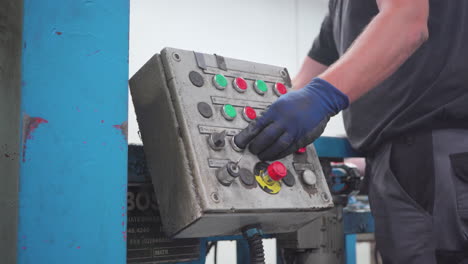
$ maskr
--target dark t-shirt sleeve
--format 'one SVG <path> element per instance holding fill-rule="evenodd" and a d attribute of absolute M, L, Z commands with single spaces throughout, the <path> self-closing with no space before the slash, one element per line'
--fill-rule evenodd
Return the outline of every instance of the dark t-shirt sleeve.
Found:
<path fill-rule="evenodd" d="M 333 25 L 332 20 L 329 14 L 328 14 L 323 21 L 321 27 L 320 33 L 315 39 L 311 48 L 308 54 L 309 57 L 315 60 L 320 63 L 328 66 L 332 64 L 337 60 L 338 60 L 339 56 L 334 39 L 333 34 Z"/>

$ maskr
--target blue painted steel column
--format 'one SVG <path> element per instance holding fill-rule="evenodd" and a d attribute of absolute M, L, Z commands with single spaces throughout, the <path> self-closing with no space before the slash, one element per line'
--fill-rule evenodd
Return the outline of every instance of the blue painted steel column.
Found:
<path fill-rule="evenodd" d="M 22 126 L 22 147 L 19 186 L 18 263 L 52 264 L 57 263 L 103 263 L 122 264 L 126 262 L 126 201 L 127 167 L 127 107 L 129 0 L 24 0 L 24 14 L 22 56 L 22 89 L 21 104 Z"/>
<path fill-rule="evenodd" d="M 250 263 L 250 250 L 248 242 L 246 239 L 239 239 L 241 240 L 237 240 L 237 246 L 236 250 L 237 256 L 237 263 L 240 264 L 245 264 Z"/>
<path fill-rule="evenodd" d="M 346 264 L 356 264 L 357 262 L 356 250 L 357 236 L 356 234 L 347 234 L 349 235 L 345 235 L 345 252 L 346 252 L 345 256 L 346 260 Z"/>

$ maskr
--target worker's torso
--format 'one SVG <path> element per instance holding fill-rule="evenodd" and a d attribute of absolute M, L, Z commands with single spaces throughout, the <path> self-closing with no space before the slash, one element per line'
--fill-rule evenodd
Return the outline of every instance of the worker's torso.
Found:
<path fill-rule="evenodd" d="M 398 71 L 377 87 L 351 105 L 344 113 L 345 126 L 349 137 L 354 146 L 363 150 L 371 150 L 383 142 L 399 136 L 404 133 L 417 130 L 428 130 L 438 128 L 468 128 L 468 0 L 430 0 L 429 40 L 400 67 Z M 371 20 L 379 11 L 375 0 L 331 0 L 330 4 L 335 43 L 339 54 L 343 54 Z"/>

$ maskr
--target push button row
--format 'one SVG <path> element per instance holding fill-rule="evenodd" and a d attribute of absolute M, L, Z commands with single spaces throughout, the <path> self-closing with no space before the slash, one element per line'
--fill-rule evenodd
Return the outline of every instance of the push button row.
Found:
<path fill-rule="evenodd" d="M 237 111 L 236 111 L 235 107 L 229 104 L 226 104 L 222 107 L 221 112 L 224 118 L 230 121 L 231 121 L 235 119 L 237 115 Z M 251 107 L 247 106 L 243 108 L 242 112 L 242 116 L 245 121 L 250 122 L 256 119 L 257 115 L 256 110 Z"/>
<path fill-rule="evenodd" d="M 227 120 L 231 121 L 234 120 L 237 116 L 237 111 L 236 109 L 233 105 L 229 104 L 225 104 L 221 109 L 221 113 L 223 117 Z M 199 112 L 203 117 L 207 118 L 211 118 L 213 115 L 213 111 L 211 107 L 208 103 L 202 102 L 201 102 L 197 104 L 197 108 Z M 250 122 L 256 119 L 257 117 L 257 113 L 255 109 L 249 106 L 247 106 L 243 108 L 242 112 L 242 116 L 245 121 Z"/>
<path fill-rule="evenodd" d="M 221 74 L 217 74 L 213 76 L 213 83 L 216 88 L 220 90 L 226 89 L 228 82 L 227 78 Z M 238 77 L 233 80 L 232 86 L 233 84 L 234 89 L 240 93 L 244 93 L 248 88 L 248 84 L 246 80 L 240 77 Z M 263 95 L 267 93 L 268 89 L 268 85 L 265 81 L 261 80 L 256 80 L 254 83 L 254 89 L 258 94 Z M 276 95 L 279 96 L 283 95 L 287 93 L 287 88 L 284 84 L 280 83 L 274 83 L 273 90 Z"/>
<path fill-rule="evenodd" d="M 243 183 L 248 186 L 253 186 L 257 182 L 261 186 L 263 190 L 270 194 L 278 193 L 281 189 L 281 184 L 279 183 L 282 179 L 284 184 L 290 187 L 294 185 L 295 181 L 293 176 L 288 172 L 286 166 L 282 162 L 276 161 L 269 165 L 266 163 L 257 164 L 254 170 L 258 170 L 258 166 L 262 166 L 262 171 L 266 172 L 262 175 L 256 175 L 251 171 L 245 168 L 241 168 L 237 162 L 229 161 L 226 165 L 218 169 L 216 176 L 220 184 L 229 187 L 239 177 Z M 293 182 L 285 180 L 288 174 L 293 180 Z"/>

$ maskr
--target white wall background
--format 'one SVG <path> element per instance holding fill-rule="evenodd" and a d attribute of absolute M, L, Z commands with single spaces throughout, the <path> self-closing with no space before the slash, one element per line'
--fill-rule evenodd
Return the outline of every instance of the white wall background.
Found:
<path fill-rule="evenodd" d="M 302 61 L 306 55 L 320 27 L 321 22 L 327 10 L 328 0 L 175 0 L 131 0 L 130 31 L 130 77 L 152 56 L 164 47 L 172 47 L 198 51 L 208 53 L 216 53 L 224 56 L 287 67 L 292 75 L 297 72 Z M 222 242 L 218 248 L 218 263 L 227 264 L 236 263 L 234 242 Z M 138 134 L 138 128 L 132 102 L 130 98 L 129 107 L 129 143 L 141 143 Z M 324 135 L 344 135 L 344 130 L 340 116 L 330 122 Z M 275 240 L 267 240 L 265 244 L 268 264 L 275 263 Z M 210 256 L 208 263 L 214 263 Z"/>
<path fill-rule="evenodd" d="M 151 57 L 165 47 L 172 47 L 198 51 L 208 53 L 216 53 L 224 56 L 287 67 L 293 76 L 297 72 L 302 61 L 306 55 L 319 28 L 328 5 L 327 0 L 189 0 L 131 0 L 130 31 L 130 77 Z M 137 133 L 138 128 L 132 102 L 129 101 L 129 143 L 141 143 Z M 324 135 L 343 136 L 344 132 L 341 117 L 332 119 Z"/>

